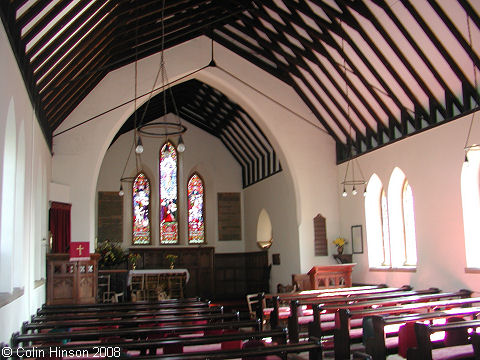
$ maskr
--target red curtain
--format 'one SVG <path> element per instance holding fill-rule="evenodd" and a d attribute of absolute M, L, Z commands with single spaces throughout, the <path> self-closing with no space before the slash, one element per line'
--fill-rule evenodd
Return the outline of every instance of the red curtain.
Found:
<path fill-rule="evenodd" d="M 49 225 L 53 240 L 52 243 L 52 253 L 68 253 L 70 245 L 71 237 L 71 204 L 62 203 L 56 202 L 52 202 L 49 213 Z"/>

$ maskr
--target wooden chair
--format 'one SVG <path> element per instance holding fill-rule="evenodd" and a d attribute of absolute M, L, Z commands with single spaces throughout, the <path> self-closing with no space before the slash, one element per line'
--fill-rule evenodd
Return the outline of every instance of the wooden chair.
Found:
<path fill-rule="evenodd" d="M 133 274 L 131 280 L 130 288 L 132 299 L 132 301 L 140 301 L 145 299 L 145 278 L 143 274 Z"/>
<path fill-rule="evenodd" d="M 294 285 L 298 291 L 312 290 L 312 287 L 310 277 L 308 274 L 292 274 L 292 285 Z"/>
<path fill-rule="evenodd" d="M 263 310 L 266 306 L 266 302 L 265 297 L 261 294 L 257 293 L 255 294 L 247 294 L 246 297 L 247 304 L 251 319 L 256 319 L 258 318 L 258 314 L 261 313 L 263 318 Z"/>
<path fill-rule="evenodd" d="M 168 277 L 168 294 L 169 298 L 183 298 L 184 296 L 183 290 L 184 286 L 184 280 L 185 276 L 183 275 L 171 275 L 169 276 Z"/>

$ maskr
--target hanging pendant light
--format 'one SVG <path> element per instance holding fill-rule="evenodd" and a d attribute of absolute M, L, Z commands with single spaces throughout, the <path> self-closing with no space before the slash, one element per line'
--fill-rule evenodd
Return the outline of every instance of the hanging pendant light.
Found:
<path fill-rule="evenodd" d="M 340 183 L 343 185 L 343 189 L 342 196 L 347 198 L 348 194 L 346 190 L 346 186 L 352 186 L 352 190 L 351 194 L 354 196 L 357 195 L 358 191 L 356 186 L 364 185 L 364 190 L 363 195 L 366 196 L 366 182 L 363 176 L 363 174 L 357 160 L 353 156 L 352 148 L 353 146 L 351 139 L 352 126 L 350 119 L 350 104 L 348 100 L 348 92 L 349 88 L 347 80 L 346 69 L 346 64 L 344 48 L 344 42 L 342 37 L 342 45 L 343 65 L 343 73 L 345 84 L 345 97 L 347 100 L 347 120 L 350 125 L 350 139 L 347 140 L 347 144 L 349 147 L 348 160 L 344 177 L 343 181 Z M 360 172 L 361 178 L 355 178 L 355 167 L 357 167 Z M 348 173 L 351 167 L 351 177 L 349 180 Z"/>
<path fill-rule="evenodd" d="M 464 149 L 465 154 L 464 159 L 465 164 L 468 165 L 469 161 L 469 153 L 472 151 L 480 151 L 480 145 L 476 144 L 469 144 L 472 130 L 475 118 L 475 115 L 479 112 L 476 109 L 472 114 L 466 139 Z M 469 44 L 472 48 L 472 41 L 470 23 L 469 16 L 467 12 L 466 16 L 468 33 L 469 39 Z M 477 69 L 472 59 L 474 82 L 474 89 L 478 89 L 477 73 Z"/>
<path fill-rule="evenodd" d="M 145 106 L 142 117 L 138 126 L 138 132 L 145 136 L 156 137 L 162 137 L 167 138 L 175 135 L 179 135 L 178 144 L 178 151 L 181 152 L 185 151 L 185 145 L 181 136 L 187 129 L 182 123 L 181 118 L 179 115 L 172 89 L 169 85 L 166 68 L 164 52 L 165 52 L 165 0 L 162 1 L 161 22 L 161 40 L 160 63 L 158 72 L 154 82 L 153 87 Z M 164 115 L 163 119 L 146 123 L 143 122 L 152 93 L 156 86 L 156 84 L 159 74 L 161 76 L 163 99 L 163 110 Z M 172 106 L 173 120 L 169 119 L 167 105 L 167 95 L 170 96 Z"/>

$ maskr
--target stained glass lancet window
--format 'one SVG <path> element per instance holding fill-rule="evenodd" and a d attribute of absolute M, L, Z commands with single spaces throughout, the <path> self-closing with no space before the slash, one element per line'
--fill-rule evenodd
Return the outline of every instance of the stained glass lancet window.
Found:
<path fill-rule="evenodd" d="M 178 231 L 177 208 L 177 174 L 178 170 L 177 159 L 177 153 L 175 148 L 170 142 L 166 142 L 162 147 L 160 153 L 160 244 L 178 244 Z"/>
<path fill-rule="evenodd" d="M 202 180 L 199 175 L 195 173 L 190 178 L 188 182 L 188 222 L 189 244 L 200 244 L 205 243 L 205 230 L 204 207 L 204 185 Z"/>
<path fill-rule="evenodd" d="M 150 244 L 151 240 L 150 235 L 150 216 L 149 212 L 150 196 L 150 183 L 144 173 L 138 174 L 133 183 L 133 192 L 132 196 L 133 200 L 133 231 L 132 244 L 137 245 Z"/>

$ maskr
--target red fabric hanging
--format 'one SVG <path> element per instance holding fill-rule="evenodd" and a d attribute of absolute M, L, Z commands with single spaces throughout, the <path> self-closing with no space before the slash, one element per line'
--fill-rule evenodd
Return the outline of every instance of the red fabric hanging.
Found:
<path fill-rule="evenodd" d="M 52 253 L 67 253 L 69 252 L 71 237 L 71 204 L 62 203 L 56 202 L 52 202 L 49 213 L 49 225 L 53 240 L 52 245 Z"/>

